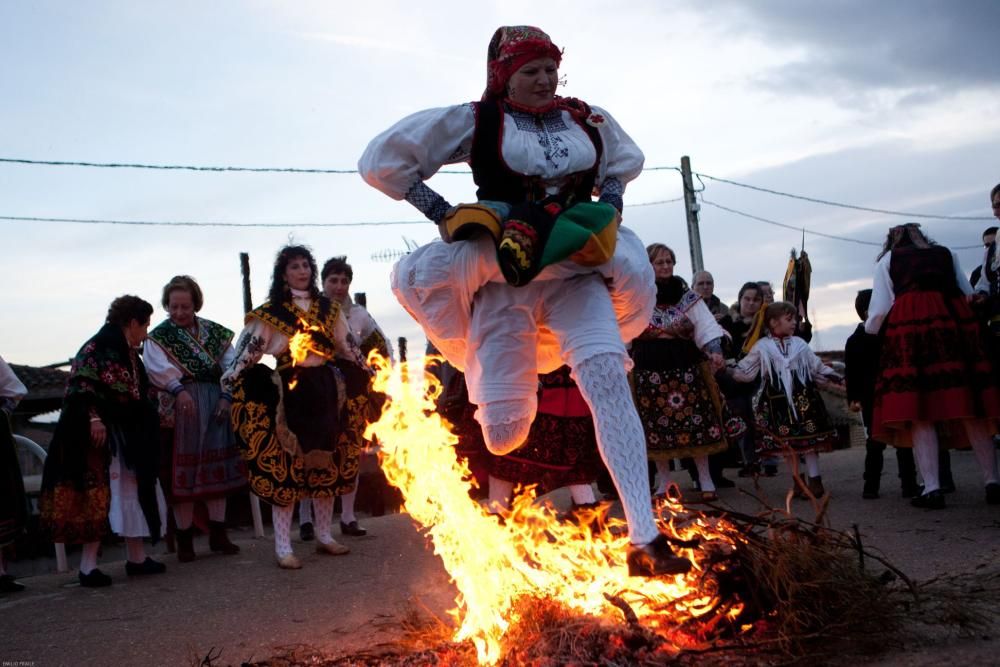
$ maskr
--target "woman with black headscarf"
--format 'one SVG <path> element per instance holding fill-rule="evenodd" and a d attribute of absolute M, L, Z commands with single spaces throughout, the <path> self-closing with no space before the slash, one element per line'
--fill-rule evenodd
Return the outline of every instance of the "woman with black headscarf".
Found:
<path fill-rule="evenodd" d="M 82 347 L 73 360 L 62 409 L 44 466 L 40 502 L 42 524 L 49 530 L 55 542 L 83 544 L 78 580 L 84 587 L 110 586 L 112 578 L 96 568 L 100 541 L 109 529 L 125 538 L 127 550 L 126 574 L 135 575 L 164 573 L 166 566 L 146 556 L 142 538 L 149 536 L 154 543 L 161 536 L 166 506 L 157 479 L 159 459 L 157 410 L 149 394 L 149 381 L 137 350 L 147 334 L 153 307 L 139 297 L 127 295 L 115 299 L 110 306 L 104 327 Z"/>

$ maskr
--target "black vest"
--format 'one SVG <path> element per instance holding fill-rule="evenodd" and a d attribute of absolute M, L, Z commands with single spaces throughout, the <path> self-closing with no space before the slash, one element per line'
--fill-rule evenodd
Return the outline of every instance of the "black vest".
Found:
<path fill-rule="evenodd" d="M 530 201 L 541 201 L 547 197 L 540 177 L 517 174 L 504 163 L 501 149 L 505 116 L 501 101 L 491 102 L 476 102 L 472 103 L 476 120 L 470 163 L 477 189 L 477 199 L 482 200 L 504 201 L 513 205 Z M 572 175 L 565 191 L 559 196 L 566 206 L 591 199 L 603 150 L 603 144 L 598 129 L 587 124 L 584 119 L 589 114 L 589 110 L 582 118 L 575 114 L 570 114 L 590 138 L 596 150 L 596 159 L 593 166 L 588 170 Z"/>

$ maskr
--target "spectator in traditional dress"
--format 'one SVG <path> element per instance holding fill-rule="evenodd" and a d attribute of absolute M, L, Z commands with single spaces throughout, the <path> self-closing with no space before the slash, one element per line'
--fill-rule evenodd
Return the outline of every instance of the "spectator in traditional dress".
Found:
<path fill-rule="evenodd" d="M 358 403 L 369 391 L 370 374 L 359 350 L 352 341 L 344 309 L 319 292 L 317 267 L 311 251 L 301 245 L 284 246 L 276 256 L 268 301 L 247 314 L 245 327 L 238 339 L 234 361 L 223 375 L 223 385 L 233 396 L 233 424 L 246 463 L 252 491 L 271 504 L 277 563 L 283 569 L 298 569 L 303 566 L 291 547 L 290 530 L 295 503 L 306 497 L 312 498 L 316 521 L 316 552 L 327 555 L 346 555 L 350 548 L 335 541 L 331 534 L 334 498 L 355 488 L 360 450 L 358 430 L 364 431 L 366 419 Z M 258 363 L 265 353 L 276 357 L 277 370 Z"/>
<path fill-rule="evenodd" d="M 785 456 L 791 470 L 797 470 L 797 455 L 803 455 L 807 469 L 809 491 L 817 498 L 825 494 L 819 467 L 819 452 L 828 451 L 837 437 L 817 388 L 817 383 L 839 382 L 840 378 L 835 371 L 824 364 L 802 339 L 795 336 L 797 308 L 788 302 L 775 302 L 764 310 L 764 323 L 767 331 L 731 372 L 737 382 L 761 382 L 753 400 L 758 455 L 780 454 Z"/>
<path fill-rule="evenodd" d="M 874 401 L 872 436 L 897 447 L 912 447 L 916 464 L 924 483 L 922 494 L 910 501 L 916 507 L 944 510 L 945 502 L 940 480 L 938 426 L 949 426 L 951 447 L 971 446 L 982 469 L 987 503 L 1000 505 L 1000 479 L 992 437 L 995 421 L 1000 415 L 1000 393 L 993 368 L 984 350 L 979 327 L 968 302 L 974 292 L 962 271 L 956 254 L 928 239 L 916 223 L 891 227 L 876 265 L 872 297 L 865 331 L 882 336 Z"/>
<path fill-rule="evenodd" d="M 128 295 L 115 299 L 111 304 L 103 327 L 85 343 L 74 358 L 60 416 L 45 460 L 40 498 L 41 520 L 55 542 L 83 545 L 78 577 L 82 587 L 111 586 L 112 578 L 96 567 L 100 541 L 109 529 L 125 538 L 127 552 L 126 575 L 163 574 L 167 566 L 147 556 L 142 538 L 149 537 L 154 543 L 160 538 L 165 522 L 165 501 L 158 482 L 159 452 L 159 420 L 144 365 L 139 355 L 139 346 L 146 338 L 153 307 L 139 297 Z"/>
<path fill-rule="evenodd" d="M 723 367 L 722 340 L 725 334 L 708 309 L 700 295 L 688 289 L 683 280 L 676 276 L 661 277 L 662 273 L 657 271 L 657 302 L 646 331 L 632 342 L 633 378 L 637 408 L 646 434 L 647 454 L 656 464 L 659 480 L 657 495 L 665 495 L 668 482 L 669 459 L 692 457 L 703 500 L 716 500 L 716 482 L 710 468 L 709 456 L 727 451 L 730 437 L 738 437 L 745 429 L 741 420 L 731 419 L 714 376 Z M 647 248 L 652 261 L 664 252 L 658 243 Z M 714 477 L 721 477 L 720 469 Z"/>
<path fill-rule="evenodd" d="M 198 316 L 204 300 L 201 288 L 191 276 L 179 275 L 172 278 L 163 288 L 161 303 L 169 317 L 150 331 L 143 354 L 151 382 L 158 390 L 163 470 L 161 477 L 171 505 L 176 525 L 177 558 L 180 563 L 195 560 L 193 543 L 195 502 L 204 503 L 208 516 L 210 551 L 235 556 L 241 549 L 229 540 L 226 529 L 226 498 L 247 487 L 246 470 L 235 441 L 230 423 L 231 396 L 222 390 L 220 382 L 223 370 L 233 361 L 232 331 L 210 320 Z"/>
<path fill-rule="evenodd" d="M 538 411 L 524 446 L 506 455 L 490 457 L 489 492 L 490 510 L 496 512 L 509 507 L 514 486 L 537 485 L 539 494 L 547 493 L 563 487 L 568 487 L 572 502 L 570 515 L 597 508 L 598 504 L 592 484 L 596 481 L 601 466 L 591 413 L 572 379 L 568 365 L 539 377 Z"/>
<path fill-rule="evenodd" d="M 346 314 L 350 335 L 366 360 L 371 350 L 376 350 L 381 356 L 391 361 L 393 357 L 391 345 L 388 338 L 364 306 L 353 301 L 350 294 L 350 289 L 353 278 L 353 269 L 344 257 L 333 257 L 326 262 L 321 271 L 321 282 L 324 295 L 332 301 L 338 303 Z M 346 536 L 357 537 L 367 535 L 367 530 L 359 525 L 355 512 L 355 501 L 360 481 L 359 475 L 353 490 L 340 495 L 341 510 L 340 523 L 340 533 Z M 307 541 L 313 537 L 313 528 L 311 524 L 311 501 L 307 497 L 299 503 L 300 538 Z M 356 444 L 363 449 L 369 447 L 371 443 L 362 439 Z M 361 437 L 363 430 L 354 434 Z"/>

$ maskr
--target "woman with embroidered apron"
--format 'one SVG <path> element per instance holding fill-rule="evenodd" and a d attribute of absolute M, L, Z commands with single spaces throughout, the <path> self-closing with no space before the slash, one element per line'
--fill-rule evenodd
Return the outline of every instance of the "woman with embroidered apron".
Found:
<path fill-rule="evenodd" d="M 599 447 L 622 498 L 630 533 L 629 571 L 638 575 L 676 574 L 690 569 L 690 562 L 674 555 L 665 536 L 660 536 L 651 511 L 642 428 L 627 386 L 625 340 L 631 340 L 645 329 L 655 296 L 652 273 L 639 238 L 619 224 L 624 186 L 642 172 L 643 154 L 619 125 L 604 111 L 579 100 L 555 96 L 562 53 L 542 30 L 524 25 L 498 28 L 488 47 L 487 87 L 481 101 L 414 113 L 371 141 L 358 165 L 366 182 L 397 200 L 406 199 L 438 225 L 443 241 L 427 244 L 399 261 L 391 277 L 394 293 L 446 359 L 464 373 L 488 449 L 501 456 L 523 445 L 537 410 L 537 376 L 567 364 L 594 417 Z M 452 206 L 423 182 L 446 164 L 469 162 L 477 187 L 477 203 Z M 590 201 L 595 189 L 601 200 Z"/>
<path fill-rule="evenodd" d="M 252 492 L 271 504 L 277 563 L 283 569 L 300 569 L 301 563 L 291 548 L 290 531 L 295 502 L 312 497 L 316 528 L 317 554 L 342 555 L 350 551 L 331 537 L 334 497 L 352 491 L 356 481 L 360 448 L 357 430 L 365 425 L 347 417 L 365 409 L 370 377 L 359 352 L 349 338 L 346 318 L 340 307 L 320 293 L 315 259 L 304 246 L 285 246 L 276 257 L 268 301 L 247 314 L 245 328 L 239 337 L 234 360 L 222 377 L 223 386 L 233 395 L 232 422 L 248 471 Z M 276 357 L 276 371 L 258 362 L 265 353 Z"/>
<path fill-rule="evenodd" d="M 225 525 L 227 497 L 246 487 L 246 470 L 233 436 L 230 420 L 231 395 L 221 390 L 222 371 L 232 363 L 234 352 L 231 343 L 233 332 L 215 322 L 196 316 L 203 306 L 203 294 L 197 282 L 189 276 L 174 276 L 164 287 L 161 302 L 169 317 L 150 331 L 144 350 L 144 358 L 151 382 L 157 388 L 163 449 L 163 479 L 176 522 L 177 558 L 181 563 L 195 560 L 192 526 L 195 502 L 204 502 L 209 518 L 209 546 L 211 551 L 227 555 L 238 554 L 240 549 L 228 539 Z"/>
<path fill-rule="evenodd" d="M 638 412 L 646 434 L 648 457 L 656 463 L 659 479 L 657 494 L 666 494 L 670 458 L 693 457 L 697 470 L 699 486 L 704 500 L 716 500 L 716 487 L 709 468 L 709 455 L 728 450 L 728 438 L 738 437 L 745 429 L 743 422 L 730 416 L 713 374 L 724 366 L 721 344 L 725 334 L 701 297 L 676 276 L 657 281 L 657 303 L 646 331 L 633 342 L 631 352 L 635 364 L 632 374 Z M 651 257 L 656 250 L 654 245 L 649 247 Z"/>

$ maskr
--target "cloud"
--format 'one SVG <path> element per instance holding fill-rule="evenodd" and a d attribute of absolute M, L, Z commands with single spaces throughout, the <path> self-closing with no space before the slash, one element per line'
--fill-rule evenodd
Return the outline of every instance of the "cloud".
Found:
<path fill-rule="evenodd" d="M 879 93 L 894 93 L 894 102 L 907 105 L 924 104 L 966 88 L 994 88 L 1000 84 L 996 63 L 1000 62 L 1000 43 L 995 32 L 1000 23 L 1000 4 L 992 0 L 968 0 L 961 2 L 925 0 L 878 2 L 851 0 L 829 3 L 799 2 L 795 0 L 752 1 L 735 0 L 725 5 L 716 5 L 709 12 L 720 14 L 729 31 L 755 33 L 772 46 L 789 50 L 792 61 L 762 72 L 759 82 L 777 91 L 839 98 L 840 102 L 875 103 Z"/>

